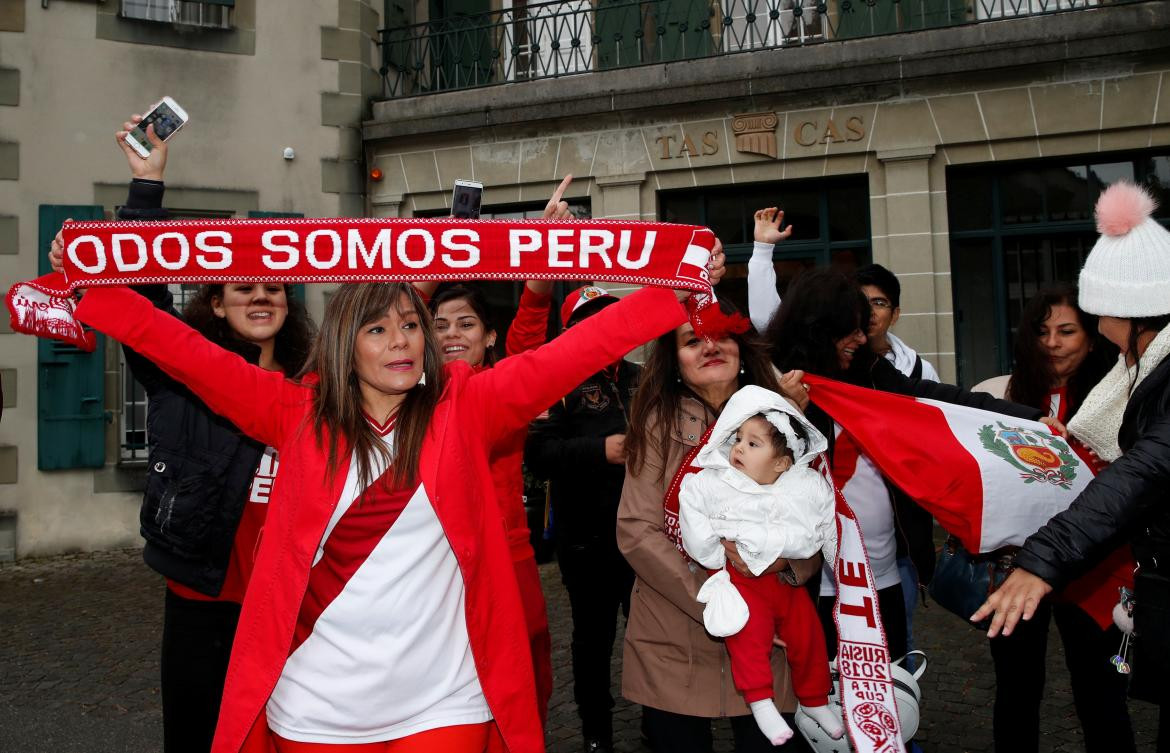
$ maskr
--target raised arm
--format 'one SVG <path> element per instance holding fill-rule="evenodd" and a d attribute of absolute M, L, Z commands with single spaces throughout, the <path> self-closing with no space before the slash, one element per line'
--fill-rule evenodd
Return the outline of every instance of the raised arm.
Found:
<path fill-rule="evenodd" d="M 551 293 L 552 281 L 528 281 L 522 293 L 516 315 L 507 332 L 505 343 L 505 352 L 508 357 L 542 346 L 547 340 L 548 320 L 552 297 Z"/>
<path fill-rule="evenodd" d="M 78 319 L 130 347 L 159 366 L 164 372 L 190 389 L 214 411 L 228 419 L 248 435 L 279 449 L 286 429 L 284 406 L 307 400 L 307 390 L 287 381 L 281 373 L 268 371 L 247 363 L 244 359 L 212 343 L 180 320 L 154 307 L 148 300 L 126 288 L 99 288 L 86 291 L 75 313 Z"/>
<path fill-rule="evenodd" d="M 791 235 L 793 226 L 780 230 L 784 215 L 783 211 L 771 207 L 755 211 L 754 240 L 753 251 L 748 263 L 748 289 L 749 317 L 757 332 L 764 332 L 781 303 L 773 261 L 773 252 L 775 244 Z"/>
<path fill-rule="evenodd" d="M 542 411 L 566 394 L 585 379 L 639 346 L 680 325 L 686 320 L 686 315 L 674 292 L 666 288 L 648 287 L 637 291 L 579 323 L 548 344 L 503 360 L 496 365 L 473 376 L 467 385 L 471 404 L 483 412 L 483 425 L 487 430 L 487 440 L 491 443 L 526 425 Z"/>
<path fill-rule="evenodd" d="M 955 385 L 943 384 L 926 379 L 911 379 L 905 376 L 885 358 L 877 356 L 870 369 L 871 384 L 874 389 L 961 405 L 1031 420 L 1038 420 L 1044 416 L 1043 412 L 1033 408 L 993 397 L 987 393 L 967 391 Z"/>

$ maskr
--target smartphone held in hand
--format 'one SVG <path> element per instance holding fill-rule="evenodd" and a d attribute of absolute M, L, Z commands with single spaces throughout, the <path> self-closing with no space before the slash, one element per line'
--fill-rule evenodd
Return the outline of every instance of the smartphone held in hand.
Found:
<path fill-rule="evenodd" d="M 189 118 L 185 110 L 169 96 L 165 96 L 155 104 L 134 129 L 127 133 L 124 140 L 141 158 L 146 159 L 149 155 L 152 147 L 146 132 L 147 127 L 153 124 L 157 136 L 165 142 L 187 122 Z"/>
<path fill-rule="evenodd" d="M 451 213 L 453 217 L 461 219 L 479 219 L 480 213 L 483 185 L 479 182 L 463 180 L 455 180 Z"/>

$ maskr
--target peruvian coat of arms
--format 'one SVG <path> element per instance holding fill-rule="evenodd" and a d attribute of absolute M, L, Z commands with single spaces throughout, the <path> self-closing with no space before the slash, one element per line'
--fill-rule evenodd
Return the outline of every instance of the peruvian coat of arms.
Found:
<path fill-rule="evenodd" d="M 1001 422 L 996 422 L 996 426 L 986 425 L 981 428 L 979 437 L 984 448 L 1000 457 L 1018 469 L 1025 483 L 1049 483 L 1068 490 L 1076 476 L 1076 470 L 1081 463 L 1067 443 L 1058 436 L 1027 428 L 1007 426 Z"/>

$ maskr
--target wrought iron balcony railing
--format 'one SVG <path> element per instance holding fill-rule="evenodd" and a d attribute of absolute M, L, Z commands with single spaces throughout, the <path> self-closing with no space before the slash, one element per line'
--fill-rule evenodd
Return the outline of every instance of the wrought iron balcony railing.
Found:
<path fill-rule="evenodd" d="M 1120 4 L 1144 0 L 561 0 L 524 5 L 523 0 L 503 0 L 503 9 L 470 15 L 457 15 L 381 30 L 382 69 L 386 99 L 642 65 L 996 20 L 1086 9 L 1103 4 Z M 388 19 L 392 0 L 386 0 Z"/>

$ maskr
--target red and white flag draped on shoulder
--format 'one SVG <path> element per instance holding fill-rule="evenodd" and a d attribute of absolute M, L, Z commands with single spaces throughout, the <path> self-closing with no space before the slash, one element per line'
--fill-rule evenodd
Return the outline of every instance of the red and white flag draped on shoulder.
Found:
<path fill-rule="evenodd" d="M 809 398 L 828 413 L 893 484 L 901 489 L 928 511 L 971 552 L 987 553 L 1008 545 L 1017 546 L 1055 515 L 1065 510 L 1095 476 L 1084 447 L 1057 436 L 1044 424 L 964 406 L 867 389 L 808 374 Z M 1080 605 L 1103 627 L 1111 623 L 1110 611 L 1117 598 L 1117 587 L 1127 581 L 1133 566 L 1127 550 L 1118 553 L 1069 588 L 1066 594 Z"/>

